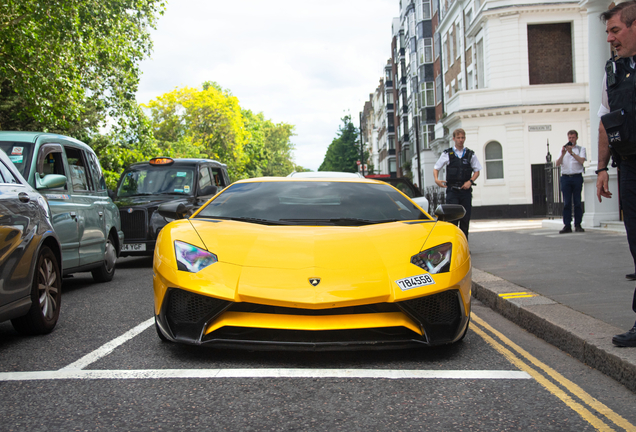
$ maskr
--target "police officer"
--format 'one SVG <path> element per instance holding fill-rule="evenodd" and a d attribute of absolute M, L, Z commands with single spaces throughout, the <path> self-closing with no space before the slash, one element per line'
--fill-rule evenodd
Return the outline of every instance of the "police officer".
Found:
<path fill-rule="evenodd" d="M 469 224 L 471 215 L 472 201 L 472 187 L 479 176 L 482 167 L 473 151 L 464 147 L 465 138 L 465 131 L 462 129 L 457 129 L 453 131 L 454 147 L 448 149 L 444 151 L 434 166 L 433 174 L 434 174 L 435 183 L 442 188 L 447 188 L 446 195 L 446 202 L 450 204 L 460 204 L 465 208 L 466 212 L 465 216 L 459 221 L 459 227 L 468 238 Z M 440 181 L 438 177 L 439 171 L 446 165 L 448 165 L 446 176 L 446 181 Z"/>
<path fill-rule="evenodd" d="M 634 102 L 636 95 L 636 65 L 633 58 L 636 54 L 636 0 L 624 2 L 601 14 L 601 19 L 606 25 L 607 39 L 620 58 L 608 60 L 605 67 L 606 73 L 603 84 L 602 103 L 598 113 L 601 118 L 599 129 L 599 142 L 597 180 L 597 196 L 600 202 L 602 197 L 611 198 L 612 194 L 609 189 L 607 168 L 611 155 L 618 168 L 620 190 L 619 194 L 629 246 L 636 267 L 636 109 Z M 614 336 L 612 341 L 615 345 L 636 347 L 636 322 L 634 327 L 625 333 Z M 634 291 L 632 308 L 636 313 L 636 290 Z M 636 273 L 625 275 L 630 280 L 636 279 Z"/>

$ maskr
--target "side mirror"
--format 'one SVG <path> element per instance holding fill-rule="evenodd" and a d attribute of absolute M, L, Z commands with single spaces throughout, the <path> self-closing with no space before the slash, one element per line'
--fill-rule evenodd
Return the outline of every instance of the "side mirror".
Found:
<path fill-rule="evenodd" d="M 41 178 L 37 172 L 35 176 L 36 184 L 36 189 L 40 190 L 41 189 L 49 189 L 54 188 L 66 186 L 67 180 L 66 176 L 57 174 L 48 174 Z"/>
<path fill-rule="evenodd" d="M 168 202 L 160 205 L 157 210 L 160 215 L 166 218 L 175 220 L 180 219 L 184 219 L 189 211 L 188 207 L 182 202 Z"/>
<path fill-rule="evenodd" d="M 202 188 L 199 192 L 199 196 L 208 196 L 215 195 L 217 192 L 217 186 L 213 185 L 209 185 Z"/>
<path fill-rule="evenodd" d="M 466 210 L 462 205 L 456 204 L 443 204 L 439 205 L 435 211 L 435 214 L 438 218 L 438 220 L 448 222 L 455 221 L 461 219 L 466 214 Z"/>

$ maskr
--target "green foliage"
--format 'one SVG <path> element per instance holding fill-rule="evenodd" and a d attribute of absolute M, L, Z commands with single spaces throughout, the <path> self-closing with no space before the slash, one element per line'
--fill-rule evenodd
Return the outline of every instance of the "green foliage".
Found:
<path fill-rule="evenodd" d="M 208 157 L 227 164 L 231 180 L 261 176 L 286 175 L 297 168 L 292 159 L 293 144 L 289 141 L 295 127 L 285 123 L 275 124 L 261 113 L 256 114 L 249 110 L 241 109 L 237 98 L 232 95 L 230 91 L 213 82 L 204 82 L 202 89 L 188 88 L 178 88 L 151 101 L 145 107 L 150 111 L 153 133 L 163 154 L 181 157 Z"/>
<path fill-rule="evenodd" d="M 152 46 L 149 29 L 154 27 L 158 15 L 163 14 L 165 0 L 37 0 L 5 0 L 0 3 L 0 129 L 53 131 L 75 136 L 96 130 L 109 117 L 124 129 L 126 118 L 134 115 L 137 105 L 135 98 L 140 72 L 138 63 L 150 53 Z"/>
<path fill-rule="evenodd" d="M 319 168 L 320 171 L 358 172 L 358 168 L 357 161 L 360 160 L 360 146 L 358 140 L 358 130 L 351 121 L 351 116 L 348 115 L 341 119 L 343 123 L 339 128 L 338 133 L 338 137 L 334 139 L 328 148 L 323 162 Z M 363 161 L 368 158 L 368 154 L 365 150 Z"/>

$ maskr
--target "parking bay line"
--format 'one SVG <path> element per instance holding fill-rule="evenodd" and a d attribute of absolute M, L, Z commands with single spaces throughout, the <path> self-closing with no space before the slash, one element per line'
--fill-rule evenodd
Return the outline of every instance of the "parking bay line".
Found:
<path fill-rule="evenodd" d="M 159 369 L 137 370 L 73 370 L 63 369 L 55 371 L 13 372 L 0 373 L 0 382 L 15 381 L 89 379 L 87 380 L 108 379 L 171 379 L 188 378 L 217 379 L 240 378 L 332 378 L 355 379 L 438 379 L 473 380 L 477 379 L 488 380 L 524 380 L 531 379 L 530 375 L 524 371 L 508 370 L 394 370 L 372 369 L 309 369 L 297 368 L 281 369 L 267 368 L 263 369 L 255 368 L 253 369 Z"/>

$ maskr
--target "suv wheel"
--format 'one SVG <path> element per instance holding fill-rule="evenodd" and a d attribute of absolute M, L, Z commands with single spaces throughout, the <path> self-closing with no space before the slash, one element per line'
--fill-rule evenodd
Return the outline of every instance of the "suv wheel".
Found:
<path fill-rule="evenodd" d="M 28 313 L 24 316 L 12 320 L 12 325 L 18 332 L 31 335 L 48 333 L 52 331 L 56 324 L 59 316 L 61 301 L 61 272 L 55 256 L 51 250 L 46 246 L 42 246 L 37 259 L 34 274 L 31 292 L 32 305 Z"/>
<path fill-rule="evenodd" d="M 96 282 L 107 282 L 112 280 L 115 272 L 115 266 L 117 258 L 116 247 L 115 249 L 114 243 L 110 235 L 105 246 L 105 250 L 104 259 L 101 266 L 91 271 L 93 277 Z"/>

